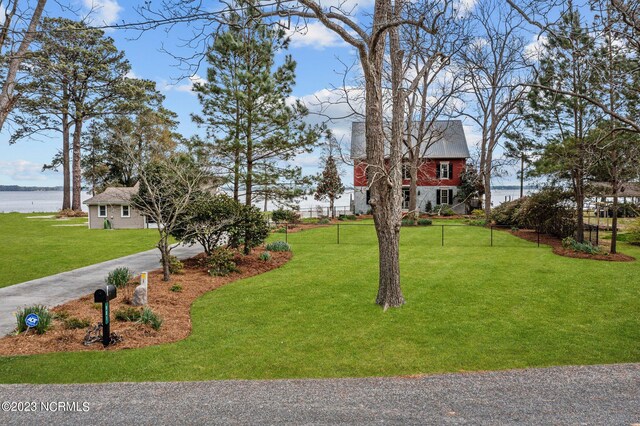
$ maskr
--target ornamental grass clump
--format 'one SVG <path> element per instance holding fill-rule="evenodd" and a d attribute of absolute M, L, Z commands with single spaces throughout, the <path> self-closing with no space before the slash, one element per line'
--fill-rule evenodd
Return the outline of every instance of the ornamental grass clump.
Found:
<path fill-rule="evenodd" d="M 137 309 L 132 307 L 122 307 L 114 311 L 114 318 L 119 321 L 128 322 L 134 322 L 139 320 L 141 316 L 141 312 Z"/>
<path fill-rule="evenodd" d="M 151 326 L 154 330 L 158 331 L 161 327 L 163 320 L 155 313 L 149 308 L 145 307 L 143 310 L 138 322 Z"/>
<path fill-rule="evenodd" d="M 290 246 L 287 242 L 281 241 L 277 241 L 267 244 L 266 247 L 265 247 L 267 251 L 278 252 L 286 252 L 291 251 L 291 247 Z"/>
<path fill-rule="evenodd" d="M 124 267 L 119 267 L 110 272 L 105 280 L 106 284 L 115 286 L 117 288 L 121 288 L 125 286 L 133 277 L 132 273 L 128 268 Z"/>
<path fill-rule="evenodd" d="M 25 320 L 29 314 L 36 314 L 39 319 L 38 323 L 35 327 L 31 327 L 39 334 L 44 334 L 50 327 L 53 316 L 47 308 L 43 305 L 35 305 L 26 307 L 20 310 L 16 313 L 17 328 L 17 332 L 21 333 L 30 328 L 26 325 Z"/>

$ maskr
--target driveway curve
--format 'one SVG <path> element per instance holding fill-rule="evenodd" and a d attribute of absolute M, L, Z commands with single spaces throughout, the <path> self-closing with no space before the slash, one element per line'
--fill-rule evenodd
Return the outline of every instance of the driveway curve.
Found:
<path fill-rule="evenodd" d="M 104 284 L 105 277 L 114 269 L 118 267 L 127 267 L 136 275 L 141 272 L 158 269 L 161 255 L 158 249 L 153 249 L 147 251 L 99 263 L 85 267 L 5 287 L 0 289 L 0 336 L 4 336 L 14 330 L 16 326 L 15 313 L 19 308 L 36 304 L 40 304 L 51 307 L 59 305 L 93 292 L 100 286 Z M 201 252 L 203 248 L 199 245 L 189 246 L 182 245 L 173 249 L 172 254 L 182 259 L 191 257 Z"/>

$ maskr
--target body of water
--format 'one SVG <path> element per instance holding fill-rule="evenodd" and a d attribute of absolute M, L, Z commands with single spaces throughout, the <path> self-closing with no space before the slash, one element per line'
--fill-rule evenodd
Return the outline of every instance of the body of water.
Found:
<path fill-rule="evenodd" d="M 63 193 L 62 191 L 0 191 L 0 213 L 17 212 L 23 213 L 42 212 L 55 212 L 61 209 Z M 519 196 L 519 189 L 514 190 L 497 190 L 493 191 L 493 205 L 496 206 L 511 199 L 517 199 Z M 301 209 L 307 209 L 319 206 L 327 207 L 329 202 L 321 202 L 314 200 L 313 196 L 307 196 L 306 200 L 300 202 Z M 346 193 L 336 201 L 335 206 L 348 208 L 352 193 Z M 83 192 L 82 197 L 83 202 L 92 196 Z M 268 208 L 272 209 L 277 207 L 269 202 Z M 86 207 L 83 203 L 82 210 L 87 211 Z M 529 194 L 530 190 L 525 190 L 525 194 Z"/>
<path fill-rule="evenodd" d="M 0 191 L 0 213 L 17 212 L 21 213 L 44 212 L 55 212 L 60 210 L 62 206 L 63 191 Z M 82 193 L 82 201 L 92 197 L 90 195 Z M 82 205 L 83 210 L 87 211 L 86 205 Z"/>

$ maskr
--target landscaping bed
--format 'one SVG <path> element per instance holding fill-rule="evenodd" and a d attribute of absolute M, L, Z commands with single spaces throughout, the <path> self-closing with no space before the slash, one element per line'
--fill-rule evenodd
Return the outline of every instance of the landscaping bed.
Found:
<path fill-rule="evenodd" d="M 591 254 L 574 250 L 570 248 L 563 247 L 562 240 L 556 237 L 545 234 L 539 234 L 539 240 L 540 244 L 548 245 L 552 247 L 554 253 L 558 255 L 567 257 L 585 259 L 619 262 L 628 262 L 635 261 L 635 258 L 621 253 L 612 254 L 606 253 Z M 538 242 L 538 233 L 534 230 L 523 229 L 521 230 L 510 230 L 510 233 L 520 238 L 533 242 Z"/>
<path fill-rule="evenodd" d="M 123 288 L 118 290 L 118 295 L 111 303 L 111 331 L 120 335 L 124 340 L 105 349 L 100 342 L 86 346 L 82 344 L 88 328 L 69 329 L 65 328 L 65 319 L 73 318 L 82 321 L 89 321 L 92 327 L 101 321 L 101 304 L 93 304 L 93 293 L 78 299 L 53 308 L 52 312 L 55 316 L 52 326 L 45 334 L 25 334 L 8 336 L 0 339 L 0 355 L 26 355 L 53 352 L 111 350 L 129 349 L 178 341 L 187 337 L 191 332 L 190 308 L 193 301 L 203 294 L 234 281 L 266 272 L 281 266 L 291 258 L 291 252 L 270 252 L 271 258 L 267 261 L 259 259 L 265 249 L 257 248 L 248 256 L 236 254 L 236 263 L 239 271 L 223 277 L 213 277 L 208 274 L 206 268 L 201 266 L 199 260 L 203 255 L 184 261 L 184 269 L 182 274 L 174 274 L 169 282 L 162 281 L 162 270 L 156 270 L 149 273 L 148 284 L 148 307 L 163 320 L 159 330 L 155 330 L 150 326 L 138 322 L 116 321 L 114 313 L 121 308 L 143 309 L 131 307 L 128 303 L 140 278 L 133 280 Z M 177 284 L 182 288 L 175 292 Z"/>

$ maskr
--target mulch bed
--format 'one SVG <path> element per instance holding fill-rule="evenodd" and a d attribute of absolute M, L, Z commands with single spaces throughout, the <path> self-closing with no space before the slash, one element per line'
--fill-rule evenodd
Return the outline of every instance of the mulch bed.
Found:
<path fill-rule="evenodd" d="M 545 234 L 540 234 L 540 244 L 548 245 L 552 247 L 554 253 L 558 255 L 567 257 L 585 259 L 619 262 L 626 262 L 635 261 L 635 258 L 621 253 L 611 254 L 607 254 L 603 253 L 599 254 L 591 254 L 580 252 L 565 248 L 562 245 L 562 240 L 556 237 Z M 507 230 L 509 232 L 513 235 L 531 242 L 537 243 L 538 239 L 538 236 L 535 230 L 522 229 L 517 231 Z"/>
<path fill-rule="evenodd" d="M 185 266 L 183 274 L 173 274 L 169 282 L 162 281 L 162 271 L 158 270 L 149 273 L 148 284 L 148 307 L 162 318 L 163 322 L 160 330 L 156 331 L 149 326 L 140 323 L 115 321 L 113 313 L 121 307 L 131 307 L 128 303 L 133 296 L 133 292 L 139 281 L 139 276 L 122 289 L 118 289 L 118 295 L 111 303 L 111 331 L 123 336 L 123 341 L 105 348 L 99 342 L 85 347 L 83 342 L 87 329 L 65 330 L 63 320 L 54 319 L 51 328 L 44 334 L 12 335 L 0 339 L 0 355 L 4 356 L 37 354 L 53 352 L 118 350 L 142 347 L 178 341 L 187 337 L 191 331 L 190 307 L 195 299 L 208 292 L 231 282 L 266 272 L 277 268 L 286 263 L 293 254 L 289 252 L 271 252 L 272 257 L 268 262 L 258 259 L 264 248 L 257 248 L 248 256 L 237 254 L 237 266 L 240 271 L 225 277 L 211 277 L 199 264 L 198 260 L 203 254 L 197 256 L 184 262 Z M 91 320 L 91 328 L 101 321 L 101 304 L 94 304 L 92 294 L 56 307 L 51 311 L 58 314 L 65 313 L 70 317 Z M 169 291 L 174 284 L 181 284 L 182 292 Z"/>

